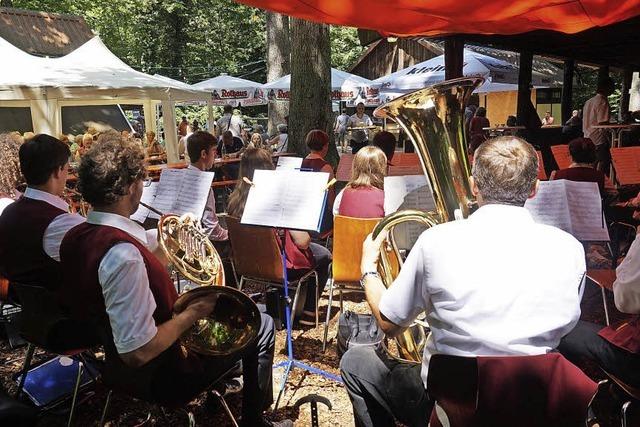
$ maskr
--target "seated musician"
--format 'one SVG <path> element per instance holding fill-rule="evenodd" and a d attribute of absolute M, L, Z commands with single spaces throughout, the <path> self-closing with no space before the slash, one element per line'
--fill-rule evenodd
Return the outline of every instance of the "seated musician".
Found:
<path fill-rule="evenodd" d="M 187 168 L 203 171 L 209 171 L 213 166 L 216 154 L 216 138 L 210 133 L 203 131 L 196 131 L 189 136 L 187 145 L 189 157 L 192 163 Z M 228 231 L 221 225 L 216 213 L 214 190 L 210 189 L 205 208 L 201 222 L 204 230 L 212 242 L 228 242 Z M 220 253 L 224 252 L 223 246 L 218 244 L 216 247 Z"/>
<path fill-rule="evenodd" d="M 337 196 L 333 206 L 333 214 L 359 218 L 384 218 L 384 179 L 387 168 L 387 160 L 381 149 L 373 146 L 368 146 L 361 149 L 354 155 L 351 174 L 351 179 L 346 186 Z"/>
<path fill-rule="evenodd" d="M 391 132 L 385 131 L 380 131 L 374 136 L 373 141 L 373 145 L 381 149 L 384 153 L 387 159 L 387 166 L 391 166 L 397 144 L 395 136 Z"/>
<path fill-rule="evenodd" d="M 0 215 L 7 206 L 19 198 L 20 193 L 16 188 L 21 180 L 21 175 L 19 163 L 19 150 L 20 144 L 9 134 L 0 134 Z"/>
<path fill-rule="evenodd" d="M 631 386 L 640 387 L 640 239 L 636 236 L 625 258 L 616 270 L 616 279 L 613 285 L 613 289 L 615 305 L 620 312 L 634 315 L 629 320 L 621 325 L 610 326 L 606 327 L 585 321 L 579 321 L 575 328 L 562 339 L 559 350 L 567 359 L 580 366 L 587 360 L 595 362 L 606 372 L 615 376 Z"/>
<path fill-rule="evenodd" d="M 301 169 L 310 170 L 316 172 L 324 172 L 329 173 L 329 181 L 333 180 L 334 176 L 333 169 L 330 163 L 325 160 L 329 147 L 329 137 L 327 133 L 321 130 L 310 130 L 305 138 L 305 143 L 311 152 L 302 160 Z M 336 196 L 334 187 L 330 186 L 328 193 L 327 204 L 325 210 L 321 228 L 321 232 L 333 229 L 333 217 L 332 213 L 334 200 Z"/>
<path fill-rule="evenodd" d="M 567 168 L 551 172 L 550 180 L 566 179 L 571 181 L 590 182 L 597 182 L 601 196 L 604 195 L 604 188 L 605 176 L 603 172 L 595 169 L 596 157 L 596 150 L 595 146 L 591 140 L 587 138 L 576 138 L 569 142 L 568 146 L 572 164 Z"/>
<path fill-rule="evenodd" d="M 146 249 L 146 234 L 143 228 L 128 218 L 139 206 L 145 175 L 144 152 L 140 146 L 112 132 L 104 134 L 85 155 L 79 168 L 79 188 L 85 200 L 94 206 L 85 223 L 74 228 L 65 237 L 61 246 L 61 256 L 64 273 L 68 280 L 60 299 L 74 320 L 86 322 L 95 328 L 105 349 L 106 358 L 103 378 L 110 386 L 145 400 L 165 405 L 180 405 L 188 402 L 211 386 L 211 382 L 236 364 L 242 355 L 244 377 L 242 426 L 267 426 L 261 412 L 270 405 L 272 398 L 271 373 L 275 342 L 273 320 L 264 314 L 258 340 L 245 354 L 223 359 L 202 357 L 181 347 L 177 339 L 199 319 L 206 317 L 215 306 L 215 298 L 201 297 L 179 314 L 171 315 L 178 294 L 165 266 Z"/>
<path fill-rule="evenodd" d="M 38 134 L 20 146 L 19 155 L 20 168 L 27 184 L 25 192 L 20 199 L 5 208 L 0 218 L 0 274 L 13 282 L 43 286 L 53 291 L 61 286 L 61 276 L 59 250 L 62 239 L 67 231 L 85 220 L 81 216 L 69 213 L 69 205 L 60 197 L 65 189 L 69 165 L 70 151 L 68 146 L 52 136 Z"/>
<path fill-rule="evenodd" d="M 392 338 L 400 334 L 424 311 L 431 329 L 423 354 L 422 366 L 402 363 L 368 347 L 355 347 L 348 350 L 341 360 L 342 377 L 353 404 L 356 420 L 363 426 L 392 426 L 395 419 L 410 426 L 426 426 L 432 406 L 426 387 L 430 355 L 438 353 L 462 356 L 517 355 L 545 354 L 555 349 L 563 336 L 574 327 L 580 315 L 580 302 L 585 271 L 584 248 L 574 237 L 554 227 L 535 223 L 523 203 L 536 194 L 538 162 L 535 150 L 522 139 L 506 136 L 486 141 L 476 150 L 470 183 L 480 208 L 468 218 L 435 226 L 422 233 L 390 288 L 386 289 L 377 272 L 379 250 L 385 236 L 381 234 L 374 242 L 369 235 L 363 246 L 361 283 L 374 316 L 385 333 Z"/>
<path fill-rule="evenodd" d="M 331 260 L 331 252 L 323 246 L 312 242 L 308 233 L 304 231 L 292 230 L 281 230 L 285 238 L 285 248 L 288 278 L 293 281 L 313 269 L 317 271 L 320 294 L 324 290 L 328 277 L 328 266 Z M 242 178 L 247 178 L 251 183 L 255 170 L 273 170 L 274 166 L 272 162 L 271 154 L 266 150 L 262 149 L 248 148 L 241 158 L 240 167 L 240 179 L 229 199 L 227 212 L 230 216 L 241 219 L 251 185 Z M 315 284 L 310 281 L 306 289 L 306 296 L 304 300 L 304 313 L 306 317 L 299 321 L 303 324 L 316 324 L 310 320 L 315 317 Z M 300 297 L 304 296 L 305 289 L 301 289 Z M 299 311 L 297 306 L 295 311 Z"/>

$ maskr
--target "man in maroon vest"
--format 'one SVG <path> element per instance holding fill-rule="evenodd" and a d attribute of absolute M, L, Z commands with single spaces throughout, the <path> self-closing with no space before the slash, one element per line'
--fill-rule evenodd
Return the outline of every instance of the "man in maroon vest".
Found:
<path fill-rule="evenodd" d="M 69 164 L 70 151 L 67 145 L 52 136 L 40 134 L 21 145 L 19 152 L 20 167 L 28 186 L 21 199 L 7 207 L 0 217 L 0 274 L 13 282 L 43 286 L 51 290 L 57 289 L 61 284 L 61 276 L 59 248 L 66 231 L 85 220 L 81 216 L 69 213 L 69 205 L 59 197 L 65 189 Z"/>
<path fill-rule="evenodd" d="M 568 359 L 578 365 L 586 359 L 594 361 L 604 370 L 632 386 L 640 387 L 640 238 L 636 237 L 628 251 L 627 255 L 616 271 L 617 277 L 613 285 L 614 299 L 617 309 L 624 313 L 633 314 L 629 320 L 620 325 L 604 327 L 588 322 L 580 321 L 572 331 L 563 338 L 559 347 L 560 352 Z"/>
<path fill-rule="evenodd" d="M 62 303 L 73 319 L 90 323 L 100 336 L 105 349 L 106 360 L 103 378 L 108 385 L 136 397 L 166 405 L 180 405 L 188 402 L 210 386 L 212 382 L 234 365 L 240 357 L 222 360 L 202 357 L 187 351 L 179 345 L 178 338 L 199 319 L 209 315 L 216 302 L 208 298 L 202 298 L 174 317 L 171 311 L 178 294 L 163 264 L 147 248 L 147 233 L 128 217 L 137 210 L 142 193 L 145 172 L 143 151 L 138 145 L 122 139 L 116 132 L 102 135 L 83 158 L 79 170 L 79 188 L 83 196 L 93 207 L 85 223 L 74 228 L 65 236 L 61 248 L 61 259 L 65 277 L 72 278 L 62 292 Z M 262 412 L 272 401 L 271 372 L 275 340 L 273 320 L 264 314 L 257 344 L 242 356 L 244 378 L 242 424 L 248 426 L 269 425 L 262 419 Z"/>

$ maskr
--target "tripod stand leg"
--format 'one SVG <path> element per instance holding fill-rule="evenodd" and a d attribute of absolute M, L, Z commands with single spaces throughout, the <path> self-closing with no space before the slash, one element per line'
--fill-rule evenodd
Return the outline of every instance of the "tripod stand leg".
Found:
<path fill-rule="evenodd" d="M 277 411 L 279 404 L 281 398 L 285 389 L 288 376 L 293 365 L 293 361 L 289 360 L 286 365 L 284 374 L 283 374 L 281 382 L 280 388 L 275 404 L 274 408 L 274 412 Z"/>

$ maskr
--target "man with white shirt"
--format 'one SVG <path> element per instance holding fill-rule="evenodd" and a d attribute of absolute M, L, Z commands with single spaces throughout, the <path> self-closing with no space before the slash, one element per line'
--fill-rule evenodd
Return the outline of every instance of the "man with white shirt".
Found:
<path fill-rule="evenodd" d="M 188 150 L 191 163 L 187 168 L 202 171 L 209 171 L 213 166 L 216 155 L 217 142 L 214 136 L 208 132 L 198 131 L 190 135 L 188 142 Z M 216 214 L 215 197 L 213 190 L 210 188 L 205 209 L 201 221 L 204 231 L 212 242 L 228 242 L 228 232 L 221 224 Z M 217 249 L 221 249 L 221 246 L 216 246 Z"/>
<path fill-rule="evenodd" d="M 142 193 L 145 174 L 144 155 L 141 147 L 114 134 L 102 135 L 83 158 L 79 170 L 79 188 L 85 200 L 94 206 L 85 223 L 73 228 L 64 238 L 60 251 L 64 276 L 68 281 L 60 297 L 61 303 L 73 320 L 84 322 L 93 327 L 101 339 L 106 356 L 103 378 L 113 387 L 140 398 L 165 405 L 182 405 L 211 386 L 211 382 L 236 364 L 241 357 L 224 359 L 206 358 L 185 350 L 178 342 L 179 337 L 199 319 L 207 316 L 215 308 L 216 298 L 202 297 L 191 304 L 182 312 L 174 315 L 173 306 L 177 298 L 176 289 L 163 264 L 148 250 L 145 230 L 128 217 L 137 210 Z M 251 426 L 267 425 L 260 414 L 272 401 L 271 370 L 275 340 L 272 318 L 263 315 L 257 343 L 242 356 L 244 377 L 242 425 Z"/>
<path fill-rule="evenodd" d="M 640 239 L 636 237 L 625 258 L 616 270 L 616 279 L 613 284 L 614 300 L 617 310 L 634 315 L 621 325 L 604 327 L 590 322 L 580 321 L 570 333 L 564 337 L 559 347 L 561 353 L 575 364 L 580 365 L 586 360 L 594 361 L 604 370 L 632 386 L 640 387 Z"/>
<path fill-rule="evenodd" d="M 369 116 L 365 112 L 365 103 L 359 102 L 356 107 L 356 113 L 350 117 L 347 126 L 351 133 L 350 140 L 350 144 L 352 148 L 352 154 L 356 154 L 360 149 L 368 145 L 369 139 L 369 133 L 368 129 L 361 129 L 363 128 L 373 126 L 373 122 Z"/>
<path fill-rule="evenodd" d="M 65 188 L 68 172 L 70 153 L 68 146 L 52 136 L 40 134 L 21 145 L 19 152 L 20 168 L 28 186 L 25 192 L 19 200 L 7 206 L 0 218 L 0 274 L 13 282 L 42 286 L 53 291 L 62 286 L 59 251 L 61 242 L 67 231 L 86 220 L 77 214 L 70 214 L 68 204 L 60 198 Z"/>
<path fill-rule="evenodd" d="M 242 129 L 244 125 L 243 121 L 241 117 L 233 114 L 233 107 L 230 105 L 225 105 L 223 109 L 223 116 L 217 120 L 216 135 L 220 138 L 227 130 L 232 132 L 234 137 L 241 138 Z"/>
<path fill-rule="evenodd" d="M 607 77 L 598 82 L 597 93 L 591 98 L 587 100 L 583 108 L 583 131 L 584 137 L 592 140 L 596 147 L 597 165 L 597 169 L 608 174 L 610 161 L 610 141 L 607 140 L 607 133 L 605 129 L 597 129 L 593 126 L 609 124 L 610 118 L 610 107 L 607 97 L 613 93 L 615 89 L 615 84 L 611 78 Z"/>
<path fill-rule="evenodd" d="M 438 225 L 425 231 L 414 246 L 394 283 L 386 290 L 377 272 L 379 251 L 385 235 L 373 240 L 369 236 L 363 247 L 361 283 L 372 311 L 379 325 L 388 336 L 393 337 L 403 332 L 422 311 L 426 313 L 431 330 L 425 347 L 421 366 L 401 363 L 369 348 L 355 347 L 346 352 L 341 362 L 342 377 L 353 404 L 356 424 L 362 426 L 393 426 L 395 419 L 410 426 L 427 426 L 433 403 L 426 390 L 430 356 L 437 353 L 461 356 L 528 355 L 545 354 L 555 349 L 563 336 L 574 327 L 580 315 L 580 302 L 585 270 L 583 246 L 570 235 L 556 228 L 535 223 L 523 203 L 536 194 L 538 160 L 534 149 L 525 141 L 515 137 L 501 137 L 483 143 L 475 152 L 471 186 L 480 208 L 466 219 Z"/>

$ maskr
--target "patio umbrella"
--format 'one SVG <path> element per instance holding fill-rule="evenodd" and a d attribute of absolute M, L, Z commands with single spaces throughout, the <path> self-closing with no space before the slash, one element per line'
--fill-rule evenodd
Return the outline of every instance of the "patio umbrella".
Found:
<path fill-rule="evenodd" d="M 207 91 L 212 94 L 212 104 L 220 106 L 228 105 L 236 106 L 240 105 L 244 106 L 257 105 L 263 105 L 267 103 L 266 99 L 264 98 L 260 83 L 236 77 L 224 73 L 216 77 L 194 84 L 194 88 Z"/>

